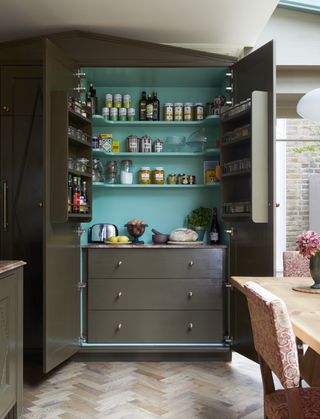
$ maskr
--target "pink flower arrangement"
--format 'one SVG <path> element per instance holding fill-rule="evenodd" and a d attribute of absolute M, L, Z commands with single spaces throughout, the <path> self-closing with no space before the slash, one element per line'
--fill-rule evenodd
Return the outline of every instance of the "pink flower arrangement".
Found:
<path fill-rule="evenodd" d="M 316 232 L 312 231 L 307 231 L 297 237 L 296 244 L 297 245 L 296 250 L 298 250 L 300 254 L 307 258 L 313 257 L 316 253 L 320 252 L 320 237 Z"/>

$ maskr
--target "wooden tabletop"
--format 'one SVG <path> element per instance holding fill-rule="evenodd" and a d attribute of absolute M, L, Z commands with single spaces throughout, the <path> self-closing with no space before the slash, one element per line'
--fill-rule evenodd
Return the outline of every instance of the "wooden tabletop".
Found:
<path fill-rule="evenodd" d="M 302 287 L 311 286 L 313 282 L 312 278 L 290 277 L 231 277 L 230 283 L 242 292 L 244 283 L 251 281 L 256 282 L 283 300 L 286 304 L 295 334 L 305 343 L 311 347 L 315 351 L 320 355 L 320 294 L 312 294 L 299 292 L 292 289 L 294 287 Z"/>

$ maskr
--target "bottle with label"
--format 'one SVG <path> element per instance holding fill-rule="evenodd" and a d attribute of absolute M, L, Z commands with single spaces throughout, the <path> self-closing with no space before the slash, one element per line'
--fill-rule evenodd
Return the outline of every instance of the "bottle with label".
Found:
<path fill-rule="evenodd" d="M 94 83 L 90 83 L 89 88 L 89 95 L 91 102 L 92 113 L 93 115 L 98 113 L 98 99 L 96 95 L 96 89 L 94 89 L 93 84 Z"/>
<path fill-rule="evenodd" d="M 153 120 L 155 121 L 159 121 L 160 119 L 160 102 L 157 96 L 157 92 L 155 90 L 153 93 Z"/>
<path fill-rule="evenodd" d="M 211 227 L 210 232 L 210 244 L 216 244 L 220 243 L 220 232 L 218 220 L 218 212 L 217 208 L 213 208 L 213 215 Z"/>
<path fill-rule="evenodd" d="M 87 192 L 87 188 L 86 181 L 83 181 L 82 183 L 80 195 L 79 209 L 79 213 L 86 214 L 88 213 L 88 207 Z"/>
<path fill-rule="evenodd" d="M 148 94 L 148 98 L 146 104 L 146 120 L 148 121 L 152 121 L 153 119 L 153 100 L 150 94 L 149 96 Z"/>
<path fill-rule="evenodd" d="M 68 213 L 72 213 L 72 208 L 73 192 L 72 179 L 72 175 L 69 174 L 68 179 Z"/>
<path fill-rule="evenodd" d="M 141 121 L 145 121 L 146 119 L 146 108 L 147 100 L 146 93 L 144 90 L 142 93 L 142 96 L 139 102 L 139 120 Z"/>
<path fill-rule="evenodd" d="M 72 199 L 73 207 L 73 213 L 79 213 L 80 209 L 80 178 L 76 177 L 73 177 L 73 195 Z"/>

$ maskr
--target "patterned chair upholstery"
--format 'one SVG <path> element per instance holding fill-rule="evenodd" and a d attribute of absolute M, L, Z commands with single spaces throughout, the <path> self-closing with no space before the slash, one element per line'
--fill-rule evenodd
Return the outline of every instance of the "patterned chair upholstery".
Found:
<path fill-rule="evenodd" d="M 255 348 L 258 354 L 264 389 L 264 405 L 265 417 L 271 419 L 283 419 L 288 418 L 301 419 L 305 418 L 320 419 L 320 388 L 300 388 L 300 375 L 297 350 L 295 337 L 285 303 L 280 299 L 254 282 L 247 282 L 244 286 L 249 308 Z M 273 382 L 272 371 L 276 374 L 284 389 L 276 390 Z"/>
<path fill-rule="evenodd" d="M 310 276 L 309 259 L 304 257 L 297 252 L 299 251 L 284 251 L 283 254 L 283 275 L 286 277 L 303 277 Z"/>

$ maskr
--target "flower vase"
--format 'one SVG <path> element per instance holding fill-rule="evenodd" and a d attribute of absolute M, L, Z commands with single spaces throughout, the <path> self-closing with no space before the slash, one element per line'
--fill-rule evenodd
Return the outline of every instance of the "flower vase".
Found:
<path fill-rule="evenodd" d="M 316 255 L 310 257 L 310 273 L 315 283 L 315 284 L 312 285 L 311 288 L 316 289 L 320 289 L 320 253 L 316 253 Z"/>

